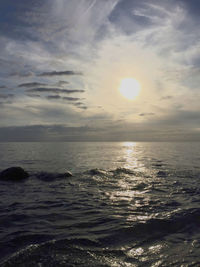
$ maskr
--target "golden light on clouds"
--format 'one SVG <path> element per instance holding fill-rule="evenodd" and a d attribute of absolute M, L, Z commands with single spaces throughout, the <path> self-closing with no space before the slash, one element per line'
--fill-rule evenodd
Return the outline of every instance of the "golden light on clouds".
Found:
<path fill-rule="evenodd" d="M 122 79 L 120 85 L 119 90 L 122 95 L 123 96 L 128 99 L 131 100 L 135 99 L 139 94 L 140 90 L 141 87 L 139 82 L 136 79 L 132 78 L 124 78 L 126 79 Z"/>

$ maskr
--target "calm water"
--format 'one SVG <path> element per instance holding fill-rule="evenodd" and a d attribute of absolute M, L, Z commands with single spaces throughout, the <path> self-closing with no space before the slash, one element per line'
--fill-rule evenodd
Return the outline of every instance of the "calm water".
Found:
<path fill-rule="evenodd" d="M 1 266 L 122 266 L 200 266 L 200 143 L 111 143 L 0 143 L 0 170 L 13 166 L 21 166 L 30 173 L 30 177 L 24 182 L 10 182 L 0 181 L 0 257 Z M 66 170 L 73 172 L 73 177 L 58 176 Z"/>

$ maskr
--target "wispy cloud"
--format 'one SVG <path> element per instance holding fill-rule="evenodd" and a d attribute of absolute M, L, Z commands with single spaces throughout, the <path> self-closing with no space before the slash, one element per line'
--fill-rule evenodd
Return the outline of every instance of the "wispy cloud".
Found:
<path fill-rule="evenodd" d="M 49 92 L 52 93 L 64 93 L 68 94 L 77 93 L 81 93 L 85 92 L 85 90 L 69 89 L 52 88 L 41 87 L 38 88 L 28 89 L 27 92 L 34 92 L 49 93 Z"/>
<path fill-rule="evenodd" d="M 38 86 L 48 86 L 48 84 L 36 82 L 31 82 L 27 83 L 23 83 L 18 85 L 18 87 L 24 87 L 29 88 L 30 86 L 30 88 Z"/>
<path fill-rule="evenodd" d="M 61 99 L 61 96 L 59 95 L 49 95 L 48 94 L 47 99 Z"/>
<path fill-rule="evenodd" d="M 72 102 L 80 100 L 82 98 L 74 97 L 63 97 L 59 95 L 49 95 L 48 94 L 47 99 L 59 99 L 63 100 L 72 101 Z M 79 102 L 74 105 L 77 105 L 81 102 Z"/>
<path fill-rule="evenodd" d="M 58 81 L 56 84 L 56 86 L 62 86 L 60 87 L 67 85 L 65 84 L 69 84 L 69 82 L 67 81 Z"/>
<path fill-rule="evenodd" d="M 13 72 L 9 74 L 10 77 L 14 76 L 15 77 L 24 77 L 22 78 L 30 77 L 34 75 L 33 72 Z"/>
<path fill-rule="evenodd" d="M 156 114 L 154 113 L 140 113 L 139 116 L 154 116 Z"/>
<path fill-rule="evenodd" d="M 42 97 L 38 94 L 28 94 L 26 95 L 32 98 L 38 98 Z"/>
<path fill-rule="evenodd" d="M 63 100 L 72 101 L 77 101 L 81 99 L 82 98 L 72 97 L 62 97 Z"/>
<path fill-rule="evenodd" d="M 50 72 L 44 72 L 40 74 L 38 74 L 39 77 L 43 77 L 48 76 L 46 77 L 59 76 L 64 76 L 79 75 L 84 75 L 80 72 L 74 71 L 54 71 Z"/>

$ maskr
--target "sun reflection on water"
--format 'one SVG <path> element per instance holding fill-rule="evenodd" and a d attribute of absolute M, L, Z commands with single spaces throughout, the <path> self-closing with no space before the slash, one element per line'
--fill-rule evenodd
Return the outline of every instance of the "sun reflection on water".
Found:
<path fill-rule="evenodd" d="M 126 168 L 131 169 L 140 167 L 140 165 L 138 161 L 137 153 L 136 149 L 137 145 L 137 143 L 133 142 L 124 142 L 123 144 L 122 142 L 123 152 L 123 156 L 125 163 L 124 168 Z"/>
<path fill-rule="evenodd" d="M 126 225 L 135 222 L 144 222 L 148 220 L 151 216 L 145 212 L 151 200 L 151 196 L 149 194 L 150 186 L 146 174 L 146 170 L 141 160 L 142 155 L 141 150 L 142 149 L 138 150 L 138 143 L 132 142 L 125 142 L 120 144 L 123 161 L 123 165 L 115 172 L 113 172 L 113 176 L 111 177 L 110 181 L 113 185 L 110 190 L 107 191 L 106 194 L 109 199 L 110 203 L 113 207 L 116 212 L 115 216 L 122 219 Z"/>

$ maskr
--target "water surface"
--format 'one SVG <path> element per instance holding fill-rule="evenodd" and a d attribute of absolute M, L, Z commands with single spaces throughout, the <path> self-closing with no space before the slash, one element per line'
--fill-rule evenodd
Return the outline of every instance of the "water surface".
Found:
<path fill-rule="evenodd" d="M 0 168 L 4 169 L 11 166 L 21 166 L 30 173 L 30 177 L 26 181 L 17 183 L 1 181 L 0 186 L 1 201 L 0 206 L 0 246 L 1 266 L 199 266 L 200 244 L 200 143 L 83 143 L 0 143 Z M 73 173 L 73 177 L 64 177 L 60 174 L 68 170 Z"/>

